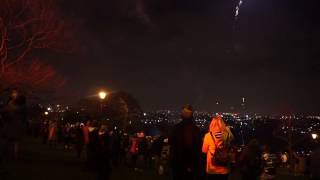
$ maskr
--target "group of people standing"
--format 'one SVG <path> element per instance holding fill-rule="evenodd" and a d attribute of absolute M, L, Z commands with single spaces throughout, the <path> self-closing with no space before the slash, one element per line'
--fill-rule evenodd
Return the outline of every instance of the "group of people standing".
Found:
<path fill-rule="evenodd" d="M 85 160 L 85 170 L 92 170 L 97 172 L 99 179 L 108 179 L 112 173 L 112 169 L 120 166 L 131 169 L 135 171 L 142 172 L 149 169 L 158 169 L 162 162 L 162 160 L 168 160 L 170 156 L 163 157 L 163 154 L 169 145 L 163 135 L 156 138 L 150 136 L 146 136 L 143 130 L 130 135 L 120 130 L 108 127 L 109 126 L 93 121 L 87 121 L 86 124 L 81 124 L 77 129 L 78 135 L 76 137 L 74 142 L 78 157 Z"/>
<path fill-rule="evenodd" d="M 182 109 L 181 115 L 182 121 L 175 126 L 170 140 L 171 144 L 172 168 L 173 179 L 176 180 L 182 179 L 193 180 L 197 179 L 218 180 L 228 180 L 232 171 L 240 172 L 242 179 L 247 180 L 259 179 L 264 172 L 264 164 L 262 156 L 262 152 L 258 141 L 253 139 L 241 153 L 238 152 L 233 148 L 232 143 L 234 137 L 228 126 L 226 125 L 221 116 L 218 115 L 212 118 L 208 130 L 204 136 L 201 135 L 200 130 L 195 124 L 193 120 L 193 109 L 190 105 L 186 105 Z M 201 153 L 206 156 L 203 161 Z"/>
<path fill-rule="evenodd" d="M 170 141 L 170 146 L 172 165 L 172 170 L 173 180 L 177 180 L 181 179 L 188 180 L 200 180 L 204 179 L 211 180 L 221 180 L 234 179 L 234 174 L 237 174 L 235 179 L 251 180 L 262 179 L 271 179 L 275 178 L 277 166 L 277 163 L 282 164 L 283 168 L 288 168 L 289 159 L 295 157 L 288 157 L 288 154 L 284 153 L 280 156 L 271 153 L 269 148 L 266 144 L 263 149 L 257 139 L 252 139 L 243 150 L 239 151 L 235 150 L 232 141 L 234 137 L 228 126 L 226 125 L 221 116 L 218 115 L 212 118 L 208 130 L 205 135 L 201 135 L 200 129 L 196 126 L 193 120 L 193 109 L 190 105 L 186 105 L 182 109 L 181 115 L 182 121 L 174 127 Z M 313 160 L 314 164 L 318 163 L 319 155 L 317 149 L 313 154 Z M 314 171 L 307 176 L 317 179 L 319 176 L 318 171 Z M 201 153 L 206 156 L 203 161 Z"/>
<path fill-rule="evenodd" d="M 51 147 L 56 147 L 60 137 L 63 147 L 67 150 L 74 149 L 78 158 L 86 160 L 84 170 L 96 170 L 98 179 L 104 180 L 109 179 L 113 166 L 123 165 L 130 167 L 137 171 L 143 171 L 143 168 L 152 167 L 154 161 L 159 174 L 163 174 L 165 168 L 172 176 L 173 180 L 200 180 L 204 179 L 211 180 L 225 180 L 229 179 L 231 173 L 235 168 L 241 175 L 242 179 L 247 180 L 259 179 L 265 173 L 270 170 L 268 163 L 257 140 L 251 140 L 239 156 L 236 163 L 235 156 L 231 156 L 235 151 L 232 147 L 232 142 L 234 138 L 233 134 L 220 115 L 212 117 L 207 133 L 203 134 L 196 125 L 193 119 L 193 107 L 189 105 L 184 105 L 181 111 L 181 117 L 182 121 L 174 126 L 172 132 L 167 137 L 161 136 L 156 138 L 152 137 L 147 138 L 143 131 L 130 135 L 122 131 L 107 126 L 97 121 L 88 120 L 84 123 L 79 122 L 74 124 L 66 123 L 62 125 L 53 120 L 49 121 L 44 121 L 40 129 L 44 143 L 48 143 Z M 8 156 L 17 159 L 19 154 L 19 142 L 27 128 L 26 105 L 26 99 L 17 90 L 13 90 L 7 104 L 1 108 L 0 125 L 0 168 L 2 159 Z M 164 153 L 165 164 L 158 163 Z M 281 158 L 286 163 L 289 157 L 284 154 Z M 139 165 L 142 159 L 143 165 Z M 288 166 L 284 163 L 284 167 Z"/>
<path fill-rule="evenodd" d="M 43 140 L 43 142 L 54 148 L 59 144 L 63 145 L 65 150 L 73 150 L 78 158 L 84 161 L 84 171 L 93 171 L 97 173 L 99 179 L 108 179 L 112 171 L 112 167 L 123 166 L 134 169 L 136 171 L 142 171 L 152 166 L 152 156 L 156 154 L 161 153 L 162 145 L 158 140 L 154 141 L 145 135 L 143 131 L 130 135 L 120 130 L 113 128 L 94 120 L 88 120 L 83 123 L 78 122 L 72 125 L 68 123 L 64 125 L 59 125 L 54 121 L 44 121 L 41 129 Z M 163 138 L 159 138 L 160 141 L 164 139 Z"/>
<path fill-rule="evenodd" d="M 185 179 L 193 180 L 198 178 L 201 174 L 201 152 L 206 154 L 206 165 L 205 170 L 207 179 L 209 180 L 213 179 L 217 180 L 222 179 L 227 179 L 230 172 L 228 164 L 231 160 L 226 155 L 231 143 L 233 136 L 229 128 L 225 124 L 220 116 L 214 117 L 210 123 L 209 132 L 205 134 L 204 139 L 201 136 L 200 129 L 193 123 L 193 108 L 189 105 L 185 105 L 182 109 L 181 115 L 182 121 L 175 126 L 170 139 L 172 163 L 172 172 L 174 180 Z"/>
<path fill-rule="evenodd" d="M 85 161 L 84 170 L 88 171 L 95 170 L 97 173 L 99 179 L 108 179 L 111 169 L 112 157 L 113 155 L 118 157 L 114 152 L 115 145 L 117 141 L 118 135 L 112 131 L 108 130 L 107 126 L 94 121 L 89 120 L 84 123 L 77 123 L 74 125 L 67 123 L 63 125 L 58 125 L 57 121 L 44 121 L 41 130 L 42 137 L 44 143 L 54 148 L 59 144 L 63 145 L 63 149 L 68 150 L 75 150 L 77 157 Z"/>
<path fill-rule="evenodd" d="M 160 137 L 155 140 L 148 138 L 143 131 L 130 135 L 122 131 L 108 127 L 108 126 L 97 122 L 87 121 L 86 125 L 81 123 L 77 132 L 79 132 L 75 139 L 75 145 L 78 157 L 85 160 L 85 169 L 97 171 L 98 179 L 102 179 L 106 180 L 110 177 L 113 168 L 120 166 L 129 168 L 135 171 L 143 172 L 144 170 L 152 167 L 152 157 L 160 156 L 163 145 L 163 138 Z"/>

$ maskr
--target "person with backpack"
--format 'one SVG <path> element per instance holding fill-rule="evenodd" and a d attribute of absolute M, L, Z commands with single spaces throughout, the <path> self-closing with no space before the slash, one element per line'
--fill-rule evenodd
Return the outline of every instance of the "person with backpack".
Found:
<path fill-rule="evenodd" d="M 229 165 L 231 161 L 230 152 L 230 146 L 232 139 L 233 141 L 233 136 L 229 128 L 225 124 L 220 116 L 215 116 L 212 120 L 209 127 L 209 132 L 205 135 L 202 148 L 203 153 L 207 154 L 206 171 L 208 180 L 227 180 L 230 172 Z"/>

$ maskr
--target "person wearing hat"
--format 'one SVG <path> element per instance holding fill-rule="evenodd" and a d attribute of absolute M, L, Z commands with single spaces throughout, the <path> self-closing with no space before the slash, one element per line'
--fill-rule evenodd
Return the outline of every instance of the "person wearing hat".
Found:
<path fill-rule="evenodd" d="M 200 159 L 201 151 L 201 141 L 200 130 L 195 124 L 193 118 L 193 108 L 189 105 L 184 105 L 181 111 L 181 117 L 182 121 L 174 126 L 169 142 L 171 147 L 170 150 L 173 180 L 178 180 L 182 179 L 186 180 L 193 180 L 196 178 L 198 170 L 198 163 Z"/>

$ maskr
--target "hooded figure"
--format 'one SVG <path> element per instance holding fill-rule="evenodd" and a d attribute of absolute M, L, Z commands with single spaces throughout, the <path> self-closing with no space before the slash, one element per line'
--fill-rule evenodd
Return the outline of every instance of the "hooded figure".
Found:
<path fill-rule="evenodd" d="M 231 141 L 233 140 L 233 136 L 230 130 L 225 124 L 220 116 L 219 116 L 212 118 L 212 120 L 209 128 L 209 132 L 205 135 L 202 148 L 202 152 L 206 154 L 207 154 L 206 170 L 208 177 L 208 179 L 227 179 L 228 177 L 229 171 L 230 171 L 228 167 L 214 165 L 212 162 L 212 158 L 216 152 L 217 148 L 222 148 L 230 145 Z"/>

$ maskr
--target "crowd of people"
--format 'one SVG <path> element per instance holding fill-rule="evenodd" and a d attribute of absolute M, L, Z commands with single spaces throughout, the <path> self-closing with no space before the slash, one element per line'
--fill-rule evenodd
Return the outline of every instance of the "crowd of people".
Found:
<path fill-rule="evenodd" d="M 219 115 L 213 117 L 206 134 L 202 136 L 199 130 L 193 121 L 193 108 L 188 105 L 183 107 L 181 114 L 182 121 L 175 126 L 171 139 L 172 170 L 173 179 L 188 179 L 192 180 L 197 179 L 213 179 L 217 180 L 222 179 L 241 179 L 248 180 L 255 179 L 274 179 L 277 173 L 278 166 L 284 168 L 294 171 L 294 175 L 297 175 L 299 163 L 302 164 L 303 157 L 295 152 L 290 157 L 287 152 L 275 153 L 270 150 L 269 146 L 260 144 L 257 139 L 253 139 L 245 146 L 240 147 L 234 146 L 232 142 L 234 138 L 232 132 Z M 305 169 L 299 171 L 311 179 L 319 179 L 319 149 L 318 149 L 308 156 L 308 161 L 305 165 Z M 200 151 L 206 156 L 203 161 Z M 205 165 L 205 170 L 202 169 L 204 163 Z M 232 174 L 238 174 L 235 178 Z"/>
<path fill-rule="evenodd" d="M 97 172 L 99 179 L 108 179 L 114 167 L 125 166 L 135 171 L 141 172 L 152 169 L 156 171 L 160 175 L 171 176 L 173 180 L 177 179 L 229 179 L 236 172 L 241 179 L 271 179 L 275 177 L 277 168 L 281 167 L 286 169 L 290 169 L 290 159 L 294 161 L 292 169 L 295 175 L 298 171 L 298 167 L 300 156 L 296 153 L 290 158 L 288 153 L 286 152 L 276 154 L 271 152 L 270 148 L 266 145 L 262 146 L 257 139 L 251 140 L 245 147 L 241 146 L 237 146 L 233 144 L 233 134 L 220 115 L 212 118 L 208 131 L 204 135 L 195 124 L 193 120 L 193 108 L 187 105 L 182 108 L 181 115 L 182 121 L 175 126 L 170 134 L 166 136 L 147 136 L 142 130 L 136 133 L 130 134 L 112 127 L 102 124 L 97 121 L 88 120 L 83 123 L 79 122 L 74 124 L 67 123 L 63 125 L 58 125 L 56 121 L 44 121 L 40 129 L 43 139 L 43 143 L 46 143 L 53 147 L 57 144 L 62 144 L 65 150 L 74 150 L 78 158 L 85 160 L 85 169 L 89 170 L 93 170 Z M 310 176 L 318 177 L 316 173 L 311 173 L 311 162 L 308 167 L 304 168 L 305 175 Z"/>
<path fill-rule="evenodd" d="M 53 121 L 44 121 L 40 129 L 42 140 L 44 144 L 47 144 L 53 148 L 56 148 L 57 144 L 61 144 L 65 150 L 73 151 L 78 158 L 85 161 L 85 170 L 96 171 L 98 175 L 99 179 L 108 179 L 111 173 L 112 167 L 125 166 L 133 169 L 136 171 L 143 171 L 152 167 L 162 167 L 160 174 L 164 174 L 165 168 L 164 161 L 168 162 L 168 158 L 169 148 L 166 153 L 166 147 L 169 147 L 168 139 L 163 136 L 152 137 L 150 136 L 146 136 L 143 131 L 130 135 L 129 135 L 123 131 L 108 127 L 107 125 L 99 123 L 98 121 L 87 120 L 84 124 L 79 122 L 72 125 L 68 123 L 64 125 L 59 126 L 57 122 Z"/>
<path fill-rule="evenodd" d="M 94 120 L 88 119 L 84 122 L 70 123 L 62 123 L 55 120 L 51 120 L 47 119 L 42 122 L 36 133 L 32 130 L 33 134 L 37 134 L 42 137 L 42 142 L 53 148 L 62 147 L 67 151 L 72 151 L 80 159 L 84 161 L 84 170 L 92 171 L 96 172 L 98 179 L 104 180 L 109 179 L 113 169 L 117 167 L 126 167 L 138 172 L 142 172 L 152 169 L 156 171 L 159 175 L 170 176 L 173 180 L 188 179 L 193 180 L 212 179 L 217 180 L 230 179 L 233 173 L 238 173 L 238 177 L 242 179 L 271 179 L 275 176 L 277 167 L 289 168 L 296 169 L 296 165 L 292 168 L 290 162 L 294 161 L 299 163 L 299 158 L 296 153 L 291 157 L 285 152 L 279 155 L 270 152 L 268 146 L 262 147 L 257 139 L 252 139 L 245 148 L 233 145 L 233 134 L 220 115 L 213 117 L 206 133 L 204 135 L 193 121 L 193 108 L 189 105 L 185 105 L 181 111 L 181 117 L 182 121 L 174 126 L 172 132 L 165 136 L 147 136 L 142 130 L 131 134 L 127 132 Z M 0 144 L 1 160 L 9 154 L 11 155 L 13 159 L 17 159 L 19 154 L 19 143 L 26 126 L 28 127 L 25 113 L 25 97 L 20 95 L 14 90 L 6 106 L 1 109 Z M 309 177 L 315 179 L 319 178 L 319 172 L 317 166 L 319 155 L 319 150 L 315 150 L 313 158 L 309 158 L 309 168 L 305 171 Z"/>

